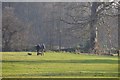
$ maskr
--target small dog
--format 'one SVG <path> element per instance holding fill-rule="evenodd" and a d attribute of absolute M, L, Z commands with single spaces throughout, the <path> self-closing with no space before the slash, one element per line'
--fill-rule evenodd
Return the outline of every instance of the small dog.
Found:
<path fill-rule="evenodd" d="M 41 55 L 41 56 L 45 54 L 41 52 L 38 52 L 37 55 Z"/>
<path fill-rule="evenodd" d="M 33 54 L 29 52 L 28 55 L 32 55 Z"/>

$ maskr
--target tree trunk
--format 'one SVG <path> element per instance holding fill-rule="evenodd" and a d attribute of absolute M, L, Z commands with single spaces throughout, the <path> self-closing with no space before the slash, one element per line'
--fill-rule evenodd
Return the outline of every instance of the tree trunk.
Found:
<path fill-rule="evenodd" d="M 118 14 L 118 57 L 120 54 L 120 22 L 119 24 L 120 20 L 120 14 Z M 118 13 L 120 13 L 120 6 L 118 8 Z M 120 2 L 118 3 L 120 4 Z"/>
<path fill-rule="evenodd" d="M 98 6 L 97 2 L 93 2 L 92 4 L 91 11 L 91 16 L 90 29 L 90 50 L 92 50 L 93 51 L 95 47 L 95 43 L 96 33 L 96 29 L 95 25 L 97 21 L 97 19 L 98 17 L 96 13 L 97 11 Z"/>

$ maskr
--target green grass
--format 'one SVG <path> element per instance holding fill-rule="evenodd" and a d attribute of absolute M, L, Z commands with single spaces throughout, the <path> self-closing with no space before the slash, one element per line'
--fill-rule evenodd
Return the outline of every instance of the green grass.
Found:
<path fill-rule="evenodd" d="M 48 77 L 57 78 L 55 77 L 62 78 L 68 78 L 66 77 L 73 78 L 77 78 L 82 77 L 80 78 L 87 77 L 91 78 L 98 77 L 96 78 L 103 77 L 118 77 L 118 57 L 112 56 L 100 56 L 94 55 L 80 54 L 76 54 L 61 52 L 58 53 L 54 52 L 47 52 L 46 51 L 45 56 L 37 56 L 35 52 L 32 52 L 33 55 L 29 56 L 28 54 L 27 56 L 27 52 L 2 52 L 4 53 L 0 53 L 0 54 L 4 55 L 2 57 L 2 67 L 3 65 L 2 72 L 2 76 L 5 77 L 13 77 L 20 78 L 18 77 L 32 78 L 44 78 Z"/>

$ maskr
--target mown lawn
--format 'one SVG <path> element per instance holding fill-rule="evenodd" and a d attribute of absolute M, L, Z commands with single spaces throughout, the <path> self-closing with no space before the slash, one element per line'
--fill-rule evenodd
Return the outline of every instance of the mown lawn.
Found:
<path fill-rule="evenodd" d="M 90 77 L 94 78 L 95 77 L 99 78 L 100 77 L 118 77 L 118 57 L 112 56 L 100 56 L 94 55 L 80 54 L 76 54 L 61 52 L 58 53 L 54 52 L 46 52 L 44 56 L 37 56 L 35 52 L 32 52 L 33 55 L 27 55 L 27 52 L 4 52 L 2 53 L 0 53 L 1 54 L 2 54 L 2 76 L 5 77 L 10 77 L 23 78 L 21 77 L 30 78 L 40 78 L 49 77 L 56 78 L 54 77 L 63 78 L 68 78 Z"/>

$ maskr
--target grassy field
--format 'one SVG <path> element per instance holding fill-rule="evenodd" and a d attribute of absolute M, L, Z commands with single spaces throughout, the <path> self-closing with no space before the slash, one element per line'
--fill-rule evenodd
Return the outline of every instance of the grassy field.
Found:
<path fill-rule="evenodd" d="M 3 68 L 2 69 L 2 73 L 3 77 L 7 77 L 26 78 L 44 78 L 48 77 L 57 78 L 55 77 L 62 78 L 77 78 L 82 77 L 80 78 L 87 77 L 93 77 L 91 78 L 98 77 L 96 78 L 103 77 L 118 77 L 118 57 L 112 56 L 100 56 L 94 55 L 80 54 L 76 54 L 60 52 L 59 53 L 53 52 L 46 52 L 44 56 L 37 56 L 35 52 L 32 52 L 33 55 L 27 55 L 27 52 L 2 52 L 4 53 L 0 53 L 0 54 L 4 55 L 2 57 L 2 64 Z"/>

